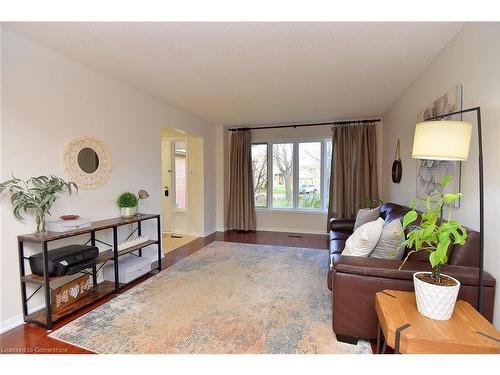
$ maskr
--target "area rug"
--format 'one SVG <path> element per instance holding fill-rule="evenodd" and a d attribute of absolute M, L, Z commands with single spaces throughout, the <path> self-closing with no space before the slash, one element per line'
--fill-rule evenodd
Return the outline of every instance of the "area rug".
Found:
<path fill-rule="evenodd" d="M 214 242 L 144 282 L 50 334 L 50 337 L 99 353 L 218 353 L 371 353 L 370 343 L 364 341 L 351 345 L 337 342 L 331 327 L 331 295 L 326 285 L 328 251 L 323 250 L 221 242 Z"/>

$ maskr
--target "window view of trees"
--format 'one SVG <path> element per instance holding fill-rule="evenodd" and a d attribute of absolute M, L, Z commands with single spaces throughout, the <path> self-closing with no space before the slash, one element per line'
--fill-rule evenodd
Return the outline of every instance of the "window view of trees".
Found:
<path fill-rule="evenodd" d="M 269 205 L 273 208 L 285 208 L 326 210 L 328 206 L 328 196 L 332 148 L 330 139 L 320 141 L 300 141 L 281 143 L 264 143 L 252 145 L 252 162 L 255 203 L 256 207 L 265 208 Z"/>
<path fill-rule="evenodd" d="M 272 157 L 273 188 L 272 195 L 272 205 L 276 208 L 293 208 L 293 143 L 283 143 L 281 144 L 273 144 Z"/>
<path fill-rule="evenodd" d="M 298 157 L 299 175 L 299 200 L 298 202 L 299 208 L 310 208 L 317 209 L 321 208 L 321 142 L 309 142 L 305 143 L 299 143 L 299 153 Z"/>
<path fill-rule="evenodd" d="M 253 144 L 252 147 L 252 163 L 253 177 L 255 200 L 255 207 L 267 207 L 267 190 L 268 186 L 267 165 L 267 144 Z"/>

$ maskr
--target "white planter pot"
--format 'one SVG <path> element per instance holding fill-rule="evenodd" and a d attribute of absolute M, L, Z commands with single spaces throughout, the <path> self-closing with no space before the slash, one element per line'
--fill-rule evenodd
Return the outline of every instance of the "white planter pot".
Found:
<path fill-rule="evenodd" d="M 458 294 L 460 287 L 459 281 L 452 277 L 447 275 L 444 275 L 456 281 L 456 286 L 441 286 L 435 285 L 419 280 L 416 276 L 420 274 L 432 274 L 429 272 L 418 272 L 413 275 L 413 277 L 417 308 L 422 315 L 435 320 L 449 320 L 453 313 Z"/>
<path fill-rule="evenodd" d="M 120 208 L 120 213 L 122 217 L 127 218 L 136 215 L 138 211 L 138 207 L 137 206 L 135 207 L 124 207 Z"/>

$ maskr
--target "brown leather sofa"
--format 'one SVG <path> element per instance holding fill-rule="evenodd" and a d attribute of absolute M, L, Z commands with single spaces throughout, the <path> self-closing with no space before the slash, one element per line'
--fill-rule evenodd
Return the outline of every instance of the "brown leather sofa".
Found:
<path fill-rule="evenodd" d="M 332 327 L 339 341 L 354 342 L 359 338 L 376 339 L 377 319 L 374 306 L 376 292 L 386 289 L 413 291 L 413 285 L 412 276 L 414 272 L 431 270 L 426 253 L 422 252 L 412 254 L 402 270 L 398 269 L 403 261 L 389 259 L 389 260 L 366 257 L 341 256 L 341 252 L 344 248 L 346 239 L 352 234 L 355 220 L 337 219 L 330 220 L 330 270 L 328 274 L 328 287 L 332 292 Z M 458 298 L 467 301 L 475 307 L 477 302 L 479 255 L 479 233 L 469 229 L 469 237 L 464 245 L 454 245 L 450 250 L 448 265 L 442 267 L 442 272 L 456 278 L 461 282 L 461 286 Z M 493 314 L 495 287 L 495 279 L 488 273 L 484 271 L 484 291 L 483 314 L 488 320 L 492 322 Z M 386 203 L 381 206 L 381 217 L 388 222 L 397 219 L 401 219 L 410 208 L 392 203 Z"/>

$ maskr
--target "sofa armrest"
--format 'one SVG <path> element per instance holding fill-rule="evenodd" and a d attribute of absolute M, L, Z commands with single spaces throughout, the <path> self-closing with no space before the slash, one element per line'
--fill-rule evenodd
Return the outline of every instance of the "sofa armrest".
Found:
<path fill-rule="evenodd" d="M 402 260 L 381 259 L 366 257 L 343 256 L 339 254 L 332 254 L 332 264 L 333 270 L 337 272 L 367 276 L 380 277 L 390 279 L 413 280 L 413 273 L 421 271 L 431 271 L 430 266 L 428 262 L 409 261 L 404 264 L 403 269 L 399 270 Z M 461 266 L 446 265 L 441 267 L 441 272 L 457 279 L 464 285 L 475 286 L 479 285 L 479 272 L 478 268 Z M 488 272 L 483 272 L 483 276 L 484 286 L 495 286 L 495 280 Z"/>
<path fill-rule="evenodd" d="M 331 218 L 330 221 L 330 230 L 333 231 L 348 232 L 352 233 L 354 229 L 355 220 L 336 218 Z"/>

